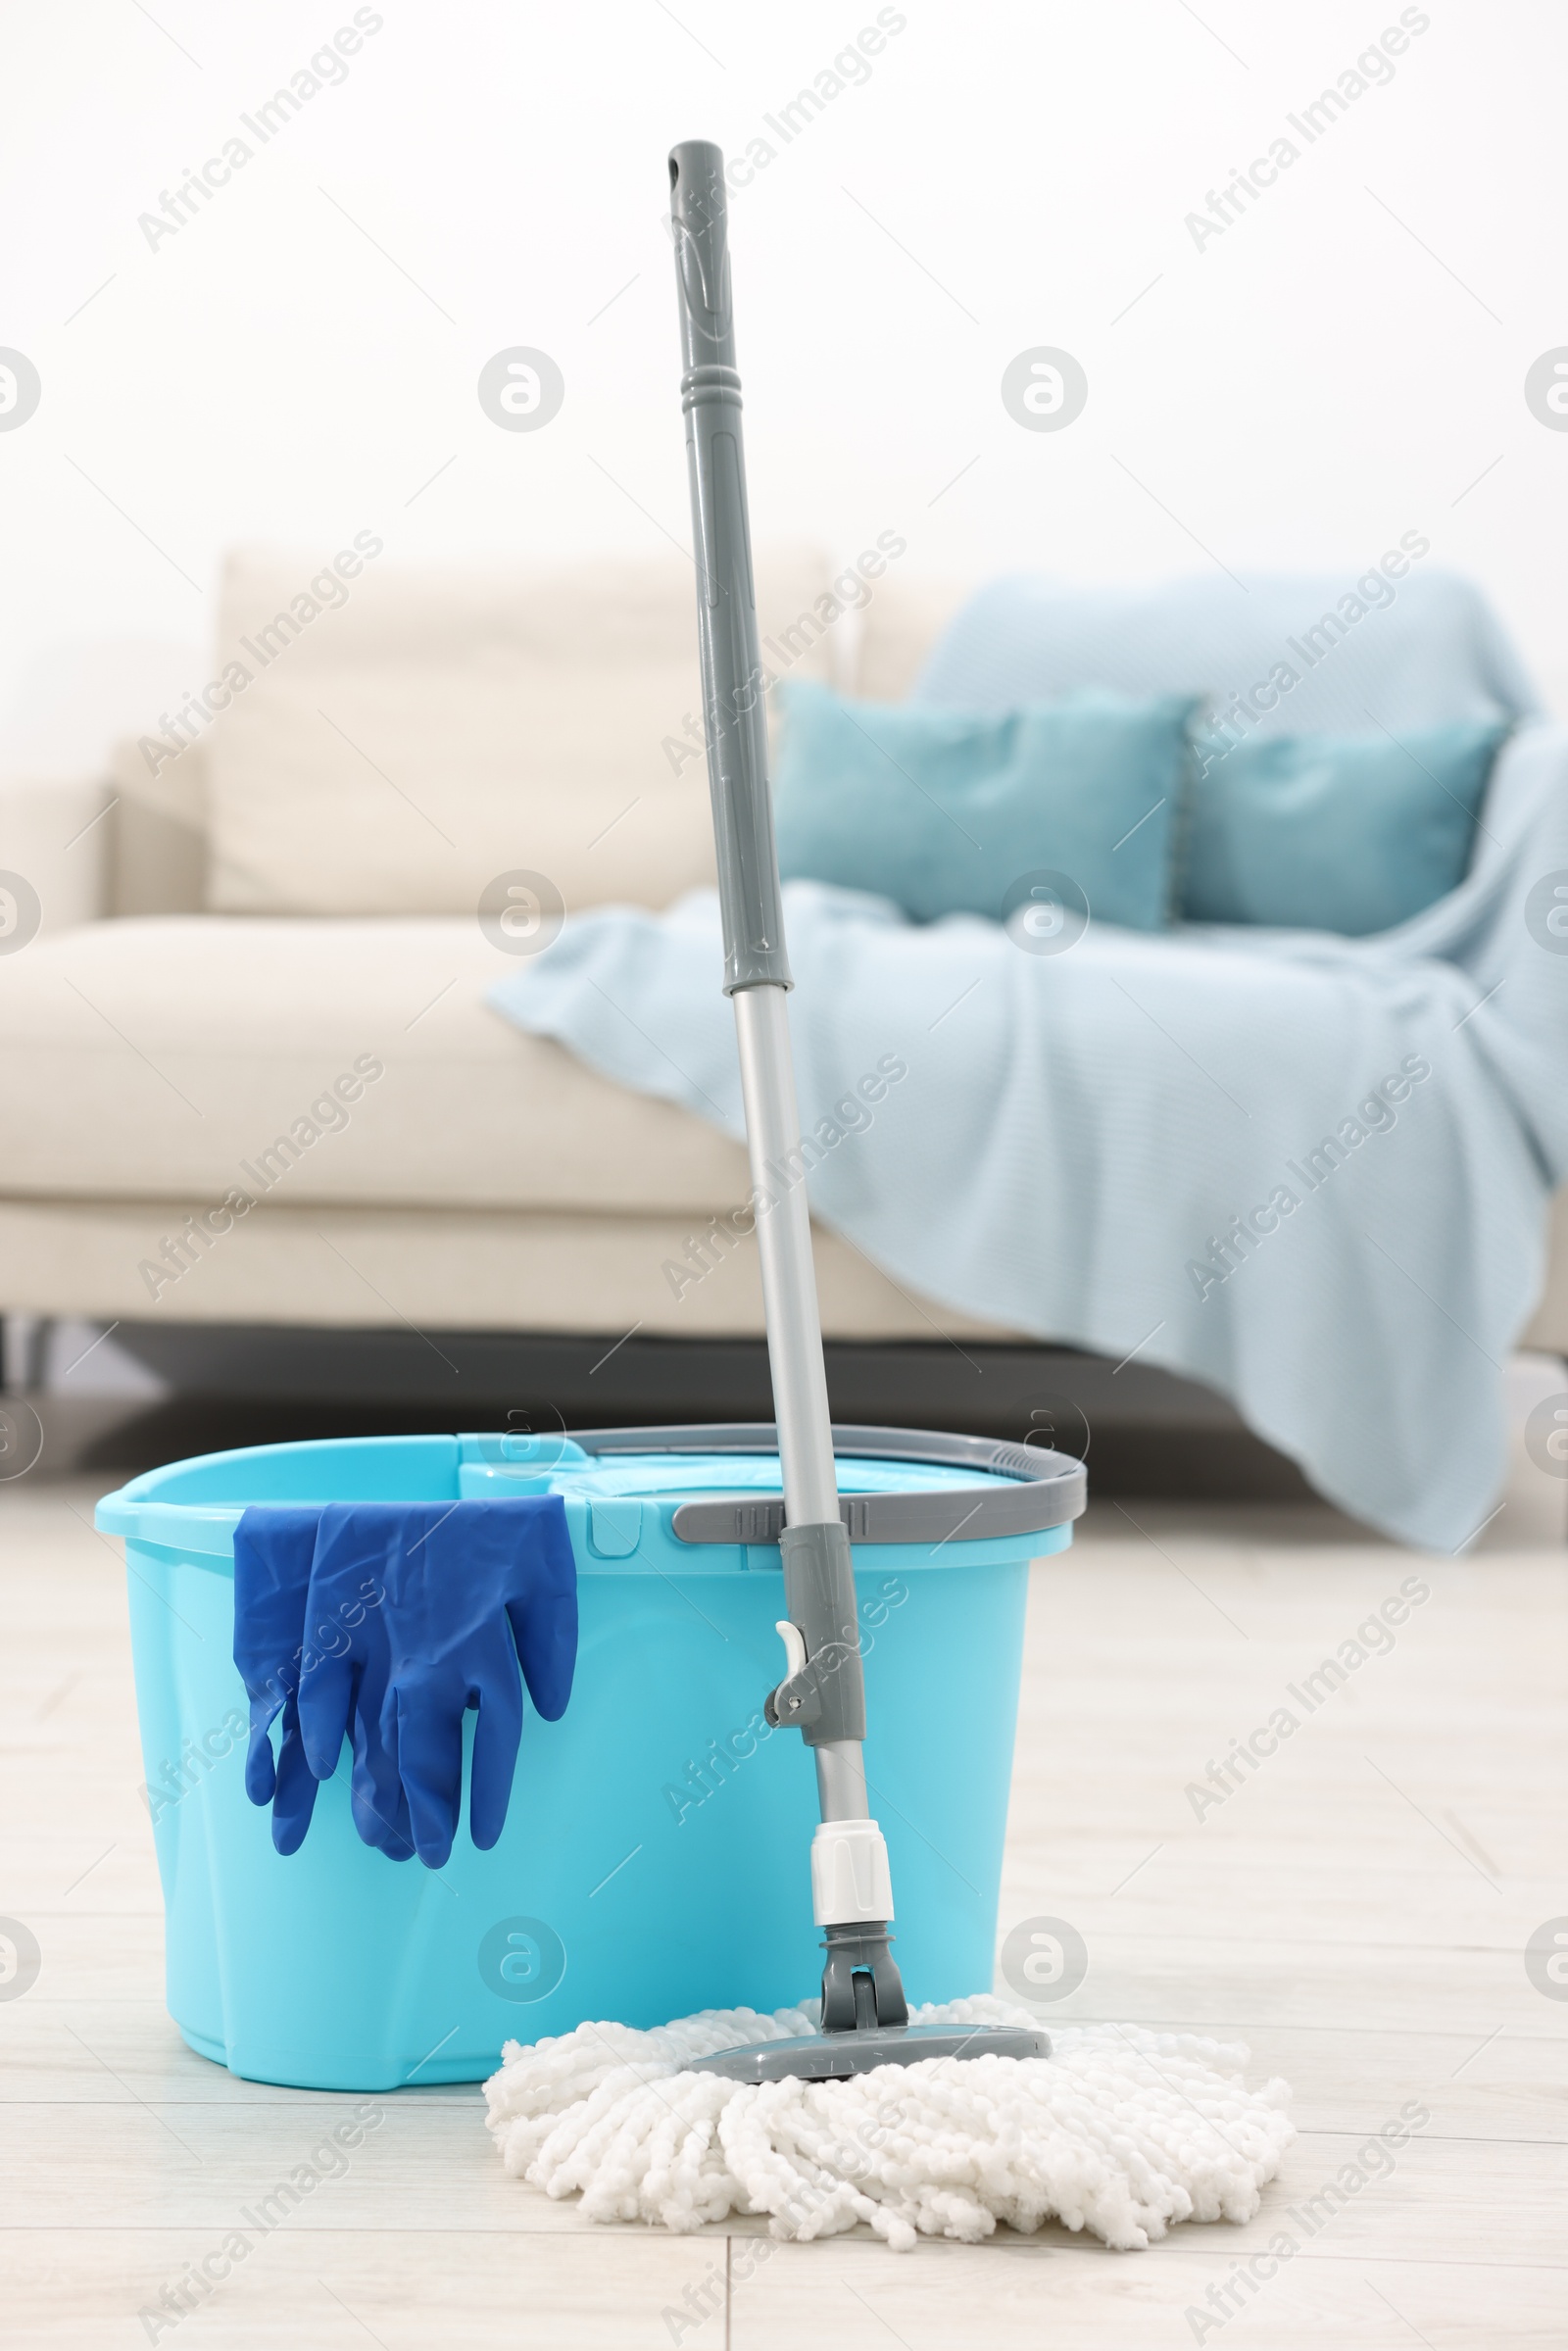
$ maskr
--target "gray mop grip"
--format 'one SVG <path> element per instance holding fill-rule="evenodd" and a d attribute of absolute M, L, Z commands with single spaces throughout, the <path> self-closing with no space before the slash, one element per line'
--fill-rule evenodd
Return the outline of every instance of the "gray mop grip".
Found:
<path fill-rule="evenodd" d="M 736 371 L 727 235 L 727 199 L 721 151 L 710 141 L 687 141 L 671 150 L 669 167 L 683 366 L 682 388 L 696 558 L 702 689 L 725 951 L 725 993 L 760 985 L 792 986 L 785 949 L 767 770 L 767 744 L 745 485 L 740 378 Z"/>
<path fill-rule="evenodd" d="M 787 1613 L 802 1634 L 808 1654 L 805 1666 L 773 1693 L 772 1707 L 778 1722 L 797 1722 L 807 1744 L 813 1747 L 844 1741 L 863 1741 L 866 1728 L 863 1670 L 858 1644 L 858 1610 L 849 1535 L 841 1521 L 784 1528 L 780 1537 Z"/>

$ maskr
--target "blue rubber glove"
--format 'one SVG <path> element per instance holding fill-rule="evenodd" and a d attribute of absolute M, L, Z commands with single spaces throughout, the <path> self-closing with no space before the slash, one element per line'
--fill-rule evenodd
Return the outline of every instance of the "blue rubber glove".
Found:
<path fill-rule="evenodd" d="M 415 1848 L 427 1867 L 442 1867 L 450 1856 L 461 1807 L 464 1714 L 476 1707 L 469 1806 L 470 1837 L 481 1850 L 494 1846 L 505 1823 L 523 1718 L 518 1667 L 540 1716 L 558 1720 L 569 1699 L 577 1638 L 575 1563 L 559 1495 L 484 1501 L 333 1505 L 322 1510 L 311 1577 L 308 1619 L 342 1621 L 344 1586 L 370 1578 L 385 1595 L 352 1630 L 349 1653 L 315 1662 L 301 1680 L 300 1718 L 309 1765 L 319 1778 L 331 1776 L 347 1734 L 353 1738 L 355 1822 L 366 1837 L 362 1811 L 385 1813 L 390 1787 L 399 1788 Z"/>
<path fill-rule="evenodd" d="M 402 1522 L 406 1505 L 318 1507 L 305 1617 L 312 1632 L 301 1659 L 299 1716 L 306 1767 L 316 1783 L 334 1775 L 346 1732 L 352 1739 L 351 1815 L 361 1841 L 399 1862 L 414 1858 L 415 1845 L 395 1755 L 381 1740 L 378 1727 L 386 1692 L 389 1659 L 383 1611 L 387 1595 L 381 1569 L 385 1530 L 365 1523 L 379 1514 Z"/>
<path fill-rule="evenodd" d="M 250 1739 L 245 1770 L 245 1789 L 253 1804 L 272 1806 L 271 1834 L 275 1849 L 286 1856 L 297 1850 L 311 1822 L 318 1783 L 310 1769 L 301 1738 L 297 1700 L 309 1582 L 319 1510 L 254 1506 L 243 1513 L 234 1535 L 234 1660 L 250 1699 Z M 275 1762 L 270 1733 L 279 1715 L 282 1729 Z"/>

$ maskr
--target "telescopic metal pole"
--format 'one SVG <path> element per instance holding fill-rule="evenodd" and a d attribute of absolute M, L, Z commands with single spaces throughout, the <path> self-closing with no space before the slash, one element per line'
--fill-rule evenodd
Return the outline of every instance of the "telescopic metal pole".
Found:
<path fill-rule="evenodd" d="M 744 473 L 740 376 L 736 373 L 723 159 L 716 145 L 695 140 L 677 145 L 669 160 L 683 367 L 682 384 L 696 555 L 702 685 L 725 956 L 724 987 L 734 1005 L 783 1488 L 786 1676 L 767 1700 L 768 1719 L 801 1729 L 815 1757 L 821 1822 L 811 1856 L 817 1921 L 829 1932 L 823 2025 L 831 2031 L 864 2023 L 871 1998 L 877 2023 L 903 2023 L 906 2011 L 885 1933 L 893 1908 L 884 1841 L 869 1816 L 863 1765 L 864 1692 L 850 1544 L 840 1514 L 787 1011 L 788 971 L 767 769 L 767 743 Z"/>

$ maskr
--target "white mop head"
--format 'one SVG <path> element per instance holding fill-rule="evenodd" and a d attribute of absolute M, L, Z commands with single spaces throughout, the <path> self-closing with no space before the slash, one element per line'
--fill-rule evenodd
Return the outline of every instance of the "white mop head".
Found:
<path fill-rule="evenodd" d="M 593 2022 L 528 2047 L 507 2042 L 500 2071 L 486 2083 L 489 2125 L 508 2170 L 559 2198 L 580 2192 L 585 2216 L 599 2222 L 639 2220 L 684 2232 L 733 2214 L 769 2216 L 772 2236 L 808 2240 L 866 2224 L 896 2251 L 911 2250 L 918 2233 L 977 2241 L 1001 2222 L 1029 2233 L 1053 2217 L 1118 2249 L 1144 2249 L 1178 2221 L 1250 2221 L 1294 2135 L 1283 2082 L 1249 2091 L 1242 2077 L 1249 2051 L 1188 2034 L 1159 2034 L 1124 2026 L 1053 2027 L 1051 2059 L 930 2060 L 832 2082 L 782 2082 L 755 2086 L 682 2069 L 724 2048 L 815 2032 L 815 2010 L 739 2011 L 709 2011 L 651 2032 Z M 915 2010 L 913 2023 L 1039 2023 L 1028 2011 L 988 1995 Z"/>

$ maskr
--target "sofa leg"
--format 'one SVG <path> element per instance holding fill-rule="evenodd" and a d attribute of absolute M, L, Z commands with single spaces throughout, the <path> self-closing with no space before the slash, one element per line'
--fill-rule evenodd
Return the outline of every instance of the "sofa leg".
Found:
<path fill-rule="evenodd" d="M 10 1312 L 3 1316 L 3 1375 L 0 1382 L 6 1392 L 24 1393 L 42 1388 L 51 1318 L 38 1314 Z"/>

